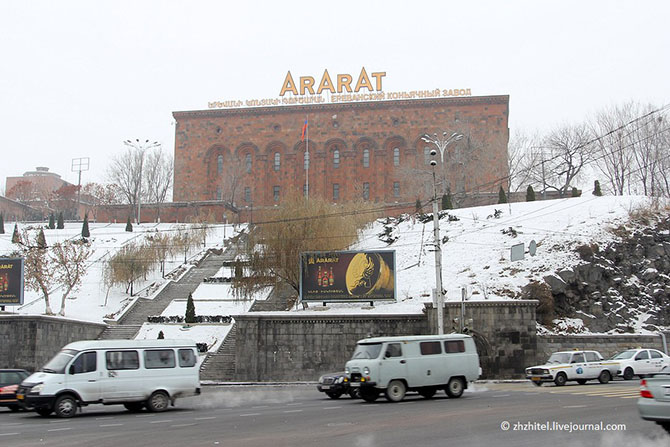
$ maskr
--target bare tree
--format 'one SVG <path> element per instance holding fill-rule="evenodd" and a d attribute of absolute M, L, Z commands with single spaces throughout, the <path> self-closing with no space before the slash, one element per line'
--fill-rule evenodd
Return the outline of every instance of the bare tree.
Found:
<path fill-rule="evenodd" d="M 541 161 L 541 153 L 536 150 L 538 143 L 538 137 L 530 135 L 521 131 L 517 131 L 512 134 L 508 144 L 509 191 L 515 192 L 532 184 L 536 186 L 539 184 L 533 180 L 532 171 L 527 168 Z"/>
<path fill-rule="evenodd" d="M 157 206 L 157 219 L 160 220 L 160 204 L 165 202 L 172 187 L 172 183 L 174 168 L 173 158 L 169 155 L 165 155 L 162 151 L 158 149 L 147 154 L 143 172 L 143 179 L 144 185 L 142 189 L 146 198 L 149 203 L 155 203 Z"/>
<path fill-rule="evenodd" d="M 141 171 L 143 154 L 138 150 L 129 148 L 122 154 L 113 158 L 111 166 L 108 169 L 108 176 L 110 181 L 117 186 L 126 202 L 134 208 L 138 204 L 141 182 Z"/>
<path fill-rule="evenodd" d="M 222 177 L 222 198 L 228 201 L 232 204 L 236 203 L 238 199 L 237 195 L 239 189 L 242 184 L 242 180 L 246 174 L 246 166 L 242 160 L 232 155 L 230 162 L 224 166 L 224 174 Z"/>
<path fill-rule="evenodd" d="M 644 195 L 652 196 L 662 195 L 666 189 L 660 180 L 666 176 L 665 171 L 664 160 L 667 149 L 667 122 L 664 115 L 655 111 L 655 107 L 648 105 L 644 107 L 636 107 L 632 110 L 639 110 L 634 114 L 644 117 L 636 120 L 630 126 L 629 137 L 635 163 L 629 184 L 634 183 L 632 187 L 635 193 L 639 188 Z"/>
<path fill-rule="evenodd" d="M 61 243 L 54 244 L 52 248 L 53 272 L 54 280 L 63 287 L 63 291 L 59 315 L 64 316 L 66 300 L 70 293 L 77 290 L 81 285 L 82 279 L 86 273 L 87 267 L 86 263 L 92 252 L 88 243 L 80 240 L 68 240 Z"/>
<path fill-rule="evenodd" d="M 39 237 L 37 234 L 33 239 L 26 230 L 23 230 L 21 249 L 24 259 L 25 279 L 26 285 L 37 293 L 41 293 L 45 301 L 45 315 L 55 315 L 50 307 L 49 292 L 54 282 L 54 278 L 52 275 L 48 249 L 37 242 Z"/>
<path fill-rule="evenodd" d="M 97 219 L 97 215 L 100 208 L 110 205 L 118 204 L 122 203 L 121 193 L 118 187 L 114 184 L 110 183 L 106 184 L 92 183 L 87 183 L 82 188 L 82 200 L 88 203 L 87 211 L 92 215 L 94 219 Z"/>

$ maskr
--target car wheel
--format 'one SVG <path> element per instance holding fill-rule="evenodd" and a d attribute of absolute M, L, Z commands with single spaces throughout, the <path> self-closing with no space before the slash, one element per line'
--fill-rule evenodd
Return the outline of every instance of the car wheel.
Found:
<path fill-rule="evenodd" d="M 70 418 L 76 415 L 77 407 L 77 400 L 71 395 L 61 395 L 56 401 L 54 407 L 54 411 L 56 415 L 61 418 Z"/>
<path fill-rule="evenodd" d="M 360 391 L 360 395 L 363 400 L 367 402 L 372 402 L 376 401 L 379 396 L 379 392 L 375 389 L 361 389 Z"/>
<path fill-rule="evenodd" d="M 423 388 L 419 390 L 419 394 L 423 397 L 427 399 L 431 399 L 436 393 L 436 389 L 432 387 L 426 387 L 428 388 Z"/>
<path fill-rule="evenodd" d="M 447 384 L 446 391 L 447 395 L 451 398 L 457 398 L 461 397 L 464 391 L 464 384 L 462 378 L 451 378 Z"/>
<path fill-rule="evenodd" d="M 387 400 L 391 402 L 398 402 L 403 400 L 405 396 L 406 392 L 406 386 L 402 381 L 398 380 L 392 380 L 388 385 L 385 394 Z"/>
<path fill-rule="evenodd" d="M 131 412 L 139 412 L 143 409 L 144 405 L 142 402 L 131 402 L 123 404 L 126 409 Z"/>
<path fill-rule="evenodd" d="M 607 384 L 611 379 L 611 375 L 609 372 L 609 371 L 604 370 L 603 372 L 602 370 L 598 378 L 598 379 L 601 384 Z"/>
<path fill-rule="evenodd" d="M 146 403 L 147 409 L 152 412 L 161 412 L 167 410 L 169 403 L 169 398 L 167 394 L 163 391 L 155 391 L 150 397 Z"/>
<path fill-rule="evenodd" d="M 624 370 L 623 377 L 626 380 L 632 380 L 634 376 L 634 372 L 632 368 L 628 367 Z"/>
<path fill-rule="evenodd" d="M 326 394 L 329 398 L 334 399 L 338 399 L 341 397 L 342 393 L 340 392 L 326 392 Z"/>
<path fill-rule="evenodd" d="M 50 408 L 40 408 L 35 410 L 39 415 L 44 417 L 49 416 L 52 412 L 53 410 Z"/>
<path fill-rule="evenodd" d="M 579 379 L 577 380 L 578 384 L 583 385 L 584 385 L 588 382 L 587 381 L 586 379 Z"/>
<path fill-rule="evenodd" d="M 361 397 L 360 390 L 359 388 L 351 388 L 348 392 L 349 396 L 353 399 L 357 399 Z"/>
<path fill-rule="evenodd" d="M 567 380 L 567 376 L 564 373 L 560 372 L 562 373 L 558 373 L 554 381 L 557 387 L 558 386 L 563 386 L 566 384 Z"/>

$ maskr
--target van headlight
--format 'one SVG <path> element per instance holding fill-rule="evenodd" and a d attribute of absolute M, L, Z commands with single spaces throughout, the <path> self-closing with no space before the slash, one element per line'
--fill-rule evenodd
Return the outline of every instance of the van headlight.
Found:
<path fill-rule="evenodd" d="M 364 375 L 369 375 L 370 373 L 370 371 L 368 367 L 364 367 L 363 372 Z"/>
<path fill-rule="evenodd" d="M 31 388 L 30 393 L 37 393 L 39 394 L 42 390 L 44 386 L 44 384 L 42 383 L 40 383 Z"/>
<path fill-rule="evenodd" d="M 349 367 L 345 367 L 344 373 L 345 372 L 346 374 L 350 374 L 350 370 Z"/>

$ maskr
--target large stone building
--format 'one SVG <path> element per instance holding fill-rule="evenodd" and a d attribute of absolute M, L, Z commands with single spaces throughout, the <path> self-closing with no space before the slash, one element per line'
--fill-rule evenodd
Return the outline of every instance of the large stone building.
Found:
<path fill-rule="evenodd" d="M 483 96 L 447 98 L 322 104 L 299 106 L 284 106 L 173 112 L 176 123 L 174 201 L 224 201 L 234 203 L 238 208 L 274 206 L 289 194 L 308 194 L 337 202 L 360 198 L 385 205 L 414 204 L 417 198 L 424 200 L 433 196 L 433 178 L 429 152 L 436 147 L 421 138 L 425 134 L 450 135 L 456 131 L 464 137 L 446 148 L 443 165 L 438 154 L 435 170 L 438 192 L 451 191 L 455 196 L 497 192 L 501 184 L 506 188 L 508 171 L 507 159 L 509 96 Z M 303 139 L 303 127 L 306 119 L 309 123 Z"/>

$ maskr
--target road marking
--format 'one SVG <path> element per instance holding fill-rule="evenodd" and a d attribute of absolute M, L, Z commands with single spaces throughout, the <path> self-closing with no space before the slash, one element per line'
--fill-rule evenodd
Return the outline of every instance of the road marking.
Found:
<path fill-rule="evenodd" d="M 71 427 L 65 427 L 63 428 L 51 429 L 47 430 L 48 432 L 59 431 L 71 430 Z"/>
<path fill-rule="evenodd" d="M 246 414 L 240 414 L 239 416 L 241 417 L 256 416 L 260 415 L 260 413 L 248 413 Z"/>
<path fill-rule="evenodd" d="M 122 426 L 125 424 L 121 423 L 114 423 L 112 424 L 100 424 L 99 427 L 111 427 Z"/>
<path fill-rule="evenodd" d="M 260 406 L 256 406 L 250 407 L 253 409 L 258 409 L 267 408 L 270 406 L 268 405 L 264 405 Z"/>
<path fill-rule="evenodd" d="M 586 405 L 573 405 L 569 406 L 563 406 L 562 408 L 566 409 L 573 408 L 584 408 L 588 406 Z"/>
<path fill-rule="evenodd" d="M 290 404 L 286 404 L 286 406 L 301 406 L 304 404 L 302 403 L 288 403 Z"/>
<path fill-rule="evenodd" d="M 110 417 L 97 417 L 94 419 L 99 420 L 108 420 L 117 418 L 113 416 L 112 416 Z"/>
<path fill-rule="evenodd" d="M 335 407 L 323 407 L 323 410 L 328 410 L 339 409 L 343 408 L 341 406 L 337 406 Z"/>
<path fill-rule="evenodd" d="M 160 420 L 156 421 L 152 421 L 149 423 L 153 424 L 162 423 L 166 423 L 173 422 L 173 420 Z"/>
<path fill-rule="evenodd" d="M 296 410 L 286 410 L 282 412 L 284 413 L 296 413 L 304 411 L 302 409 L 298 409 Z"/>
<path fill-rule="evenodd" d="M 0 433 L 0 436 L 5 436 L 17 435 L 21 434 L 17 432 L 13 432 L 11 433 Z"/>
<path fill-rule="evenodd" d="M 500 395 L 493 395 L 491 396 L 495 398 L 500 397 L 508 397 L 511 395 L 509 394 L 504 394 Z"/>
<path fill-rule="evenodd" d="M 174 428 L 185 427 L 198 425 L 195 423 L 187 423 L 185 424 L 175 424 L 170 426 L 170 427 Z"/>
<path fill-rule="evenodd" d="M 214 416 L 210 416 L 212 417 L 199 417 L 193 418 L 196 420 L 210 420 L 218 418 Z"/>
<path fill-rule="evenodd" d="M 153 414 L 148 414 L 150 415 L 137 415 L 134 417 L 139 418 L 145 418 L 154 417 L 157 415 Z"/>

